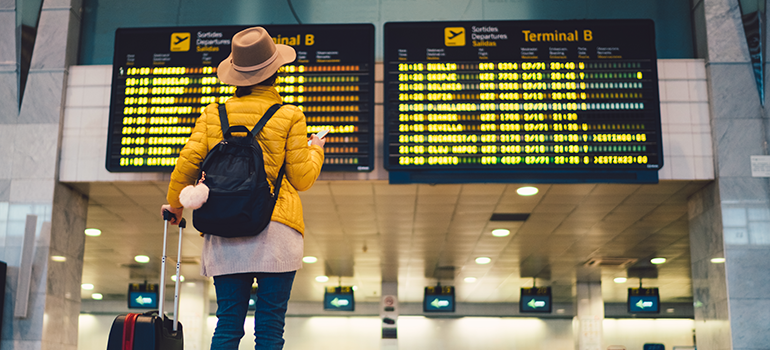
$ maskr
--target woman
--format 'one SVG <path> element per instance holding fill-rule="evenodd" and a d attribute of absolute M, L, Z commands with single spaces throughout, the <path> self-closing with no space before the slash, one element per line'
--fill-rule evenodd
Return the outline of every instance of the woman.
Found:
<path fill-rule="evenodd" d="M 257 279 L 258 287 L 255 320 L 256 349 L 283 349 L 283 332 L 286 309 L 296 270 L 302 267 L 304 223 L 301 203 L 297 192 L 309 189 L 318 177 L 322 166 L 324 140 L 312 135 L 308 146 L 305 115 L 296 106 L 284 105 L 276 112 L 257 137 L 263 151 L 266 174 L 269 182 L 273 185 L 282 164 L 286 166 L 281 188 L 270 223 L 262 233 L 251 237 L 226 238 L 203 233 L 204 243 L 202 254 L 202 275 L 214 278 L 218 306 L 217 313 L 218 320 L 210 349 L 237 349 L 244 334 L 243 328 L 253 280 Z M 218 66 L 218 78 L 224 83 L 236 86 L 235 96 L 226 102 L 229 124 L 253 128 L 269 107 L 283 100 L 274 87 L 279 67 L 295 60 L 296 54 L 292 46 L 276 45 L 263 27 L 253 27 L 235 34 L 232 41 L 232 54 Z M 197 121 L 190 139 L 181 152 L 170 181 L 166 204 L 161 209 L 170 211 L 177 217 L 170 222 L 175 225 L 182 216 L 183 207 L 179 201 L 180 190 L 198 180 L 201 163 L 210 150 L 223 139 L 217 104 L 208 105 Z"/>

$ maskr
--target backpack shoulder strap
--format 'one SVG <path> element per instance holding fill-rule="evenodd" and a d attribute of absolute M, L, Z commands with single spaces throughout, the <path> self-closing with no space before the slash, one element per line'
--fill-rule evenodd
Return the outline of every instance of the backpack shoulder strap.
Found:
<path fill-rule="evenodd" d="M 220 106 L 218 107 L 222 133 L 224 138 L 224 136 L 229 128 L 229 123 L 228 121 L 226 107 L 224 103 L 218 105 Z"/>
<path fill-rule="evenodd" d="M 259 121 L 251 131 L 252 136 L 256 137 L 256 136 L 270 119 L 282 106 L 282 104 L 275 104 L 267 110 Z"/>

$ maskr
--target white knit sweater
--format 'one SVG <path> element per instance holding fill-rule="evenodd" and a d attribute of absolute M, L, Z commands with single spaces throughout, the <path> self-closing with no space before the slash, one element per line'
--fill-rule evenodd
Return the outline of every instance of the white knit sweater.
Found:
<path fill-rule="evenodd" d="M 296 271 L 302 267 L 303 247 L 303 237 L 299 232 L 279 222 L 271 221 L 267 228 L 256 236 L 247 237 L 227 238 L 205 234 L 201 258 L 201 275 L 208 277 L 238 273 L 261 272 L 283 272 Z"/>

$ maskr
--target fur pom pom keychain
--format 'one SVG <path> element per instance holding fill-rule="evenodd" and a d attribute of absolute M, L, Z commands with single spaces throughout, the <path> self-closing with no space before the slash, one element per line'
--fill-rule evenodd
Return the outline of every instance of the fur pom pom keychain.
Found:
<path fill-rule="evenodd" d="M 198 209 L 207 201 L 209 193 L 209 188 L 203 183 L 205 179 L 205 172 L 202 172 L 201 178 L 196 185 L 188 185 L 180 192 L 179 199 L 184 208 L 191 209 Z"/>

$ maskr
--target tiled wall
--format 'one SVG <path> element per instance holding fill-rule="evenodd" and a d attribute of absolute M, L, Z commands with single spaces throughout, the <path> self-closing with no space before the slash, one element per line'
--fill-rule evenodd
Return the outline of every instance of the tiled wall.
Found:
<path fill-rule="evenodd" d="M 704 60 L 694 59 L 658 60 L 664 155 L 664 166 L 659 173 L 660 180 L 695 180 L 714 179 L 711 133 L 709 121 L 708 98 Z M 109 173 L 105 168 L 110 94 L 111 66 L 74 66 L 70 68 L 70 77 L 67 92 L 60 169 L 60 182 L 133 181 L 166 181 L 169 174 L 149 173 Z M 383 115 L 382 100 L 382 64 L 376 64 L 375 108 L 375 170 L 370 173 L 323 173 L 321 180 L 387 180 L 387 172 L 383 171 L 382 152 Z"/>
<path fill-rule="evenodd" d="M 663 135 L 664 166 L 659 173 L 660 180 L 703 180 L 714 179 L 713 156 L 706 76 L 705 61 L 698 59 L 681 59 L 677 60 L 658 60 L 659 83 L 661 106 L 661 120 Z"/>

